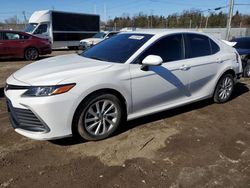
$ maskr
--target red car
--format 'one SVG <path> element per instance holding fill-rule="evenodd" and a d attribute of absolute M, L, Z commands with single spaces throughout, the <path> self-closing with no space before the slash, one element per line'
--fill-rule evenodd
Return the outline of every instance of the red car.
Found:
<path fill-rule="evenodd" d="M 0 58 L 5 57 L 25 58 L 27 60 L 33 60 L 38 59 L 39 55 L 43 55 L 50 54 L 52 50 L 51 51 L 51 46 L 50 42 L 46 39 L 39 38 L 23 32 L 18 31 L 0 30 Z"/>

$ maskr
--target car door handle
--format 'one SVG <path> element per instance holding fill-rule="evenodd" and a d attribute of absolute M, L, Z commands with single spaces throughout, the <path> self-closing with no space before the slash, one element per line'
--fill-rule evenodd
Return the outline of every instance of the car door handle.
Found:
<path fill-rule="evenodd" d="M 223 63 L 223 62 L 219 57 L 217 60 L 216 58 L 216 63 Z"/>
<path fill-rule="evenodd" d="M 0 43 L 1 46 L 3 43 Z"/>
<path fill-rule="evenodd" d="M 179 69 L 183 71 L 189 70 L 191 67 L 188 65 L 182 65 Z"/>

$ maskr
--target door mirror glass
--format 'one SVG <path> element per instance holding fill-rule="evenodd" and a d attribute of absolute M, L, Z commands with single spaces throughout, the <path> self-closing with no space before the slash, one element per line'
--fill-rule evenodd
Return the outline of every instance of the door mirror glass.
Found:
<path fill-rule="evenodd" d="M 160 56 L 154 55 L 149 55 L 143 59 L 142 64 L 144 65 L 146 65 L 151 66 L 149 65 L 154 66 L 158 66 L 162 64 L 163 62 L 162 58 Z"/>

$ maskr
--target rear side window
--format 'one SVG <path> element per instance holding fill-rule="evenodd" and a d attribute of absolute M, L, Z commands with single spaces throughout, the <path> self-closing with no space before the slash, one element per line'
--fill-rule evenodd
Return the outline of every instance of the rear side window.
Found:
<path fill-rule="evenodd" d="M 0 40 L 3 40 L 1 31 L 0 34 Z"/>
<path fill-rule="evenodd" d="M 205 36 L 196 34 L 186 34 L 187 50 L 187 56 L 188 58 L 192 58 L 204 56 L 211 55 L 211 50 L 209 38 Z"/>
<path fill-rule="evenodd" d="M 182 34 L 178 34 L 176 35 L 172 35 L 165 37 L 161 39 L 156 42 L 143 52 L 140 56 L 136 61 L 136 63 L 141 63 L 145 57 L 146 57 L 149 55 L 156 55 L 160 56 L 163 60 L 163 62 L 167 62 L 180 60 L 184 58 L 183 47 L 183 41 Z"/>
<path fill-rule="evenodd" d="M 212 54 L 216 54 L 215 53 L 219 52 L 220 48 L 219 47 L 214 41 L 210 39 L 210 42 Z"/>

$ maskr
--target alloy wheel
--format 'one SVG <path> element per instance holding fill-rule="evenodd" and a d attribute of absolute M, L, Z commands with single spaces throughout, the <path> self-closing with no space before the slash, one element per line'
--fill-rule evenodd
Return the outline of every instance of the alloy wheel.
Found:
<path fill-rule="evenodd" d="M 87 132 L 92 135 L 97 136 L 104 135 L 108 133 L 112 130 L 112 128 L 116 126 L 118 122 L 118 108 L 115 103 L 110 100 L 98 100 L 87 109 L 84 119 L 84 126 Z"/>
<path fill-rule="evenodd" d="M 227 100 L 230 96 L 232 92 L 233 88 L 233 80 L 229 77 L 224 77 L 224 79 L 222 79 L 220 84 L 219 85 L 218 96 L 222 101 Z"/>
<path fill-rule="evenodd" d="M 34 48 L 30 48 L 26 50 L 25 53 L 25 58 L 28 60 L 33 60 L 37 59 L 39 55 L 37 49 Z"/>

